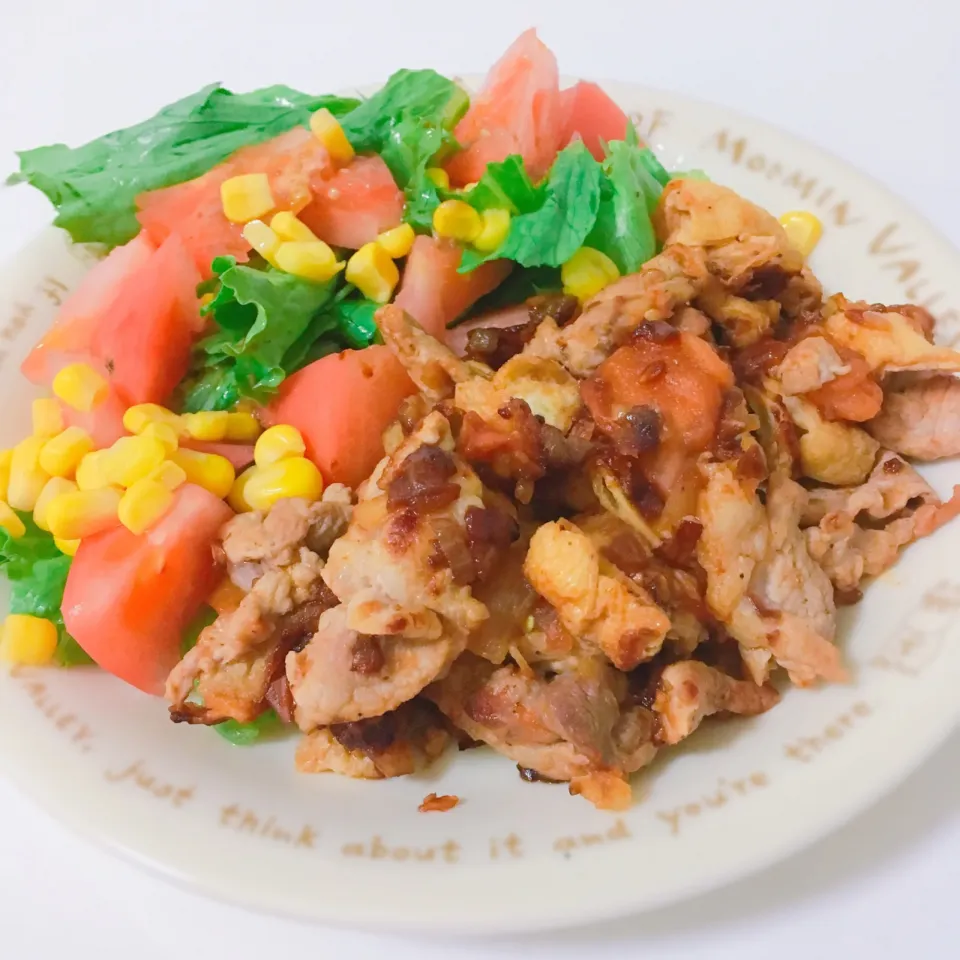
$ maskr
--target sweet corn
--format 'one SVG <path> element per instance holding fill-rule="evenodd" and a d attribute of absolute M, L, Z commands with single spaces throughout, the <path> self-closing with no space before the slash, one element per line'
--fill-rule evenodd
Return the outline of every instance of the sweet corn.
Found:
<path fill-rule="evenodd" d="M 46 518 L 50 531 L 55 538 L 62 540 L 81 539 L 115 527 L 119 524 L 118 509 L 122 493 L 114 487 L 103 487 L 96 490 L 66 492 L 54 498 L 47 507 Z"/>
<path fill-rule="evenodd" d="M 221 441 L 225 438 L 230 415 L 224 411 L 205 411 L 197 413 L 182 414 L 182 422 L 187 435 L 196 440 L 211 442 Z"/>
<path fill-rule="evenodd" d="M 472 206 L 461 200 L 447 200 L 438 205 L 433 215 L 433 227 L 438 236 L 454 239 L 463 242 L 472 242 L 481 234 L 483 223 L 480 215 Z"/>
<path fill-rule="evenodd" d="M 126 488 L 145 476 L 162 463 L 167 456 L 167 452 L 162 442 L 154 437 L 139 435 L 132 437 L 123 437 L 118 440 L 106 452 L 103 461 L 103 475 L 107 484 L 114 485 Z"/>
<path fill-rule="evenodd" d="M 259 421 L 253 413 L 243 411 L 229 412 L 226 433 L 226 440 L 236 442 L 249 442 L 255 440 L 260 435 L 262 428 Z"/>
<path fill-rule="evenodd" d="M 8 489 L 13 452 L 11 449 L 0 450 L 0 500 L 6 500 L 8 493 Z"/>
<path fill-rule="evenodd" d="M 64 367 L 55 376 L 52 382 L 53 393 L 70 407 L 81 412 L 90 412 L 102 403 L 109 394 L 109 385 L 103 376 L 87 364 L 75 363 Z"/>
<path fill-rule="evenodd" d="M 281 211 L 274 215 L 270 222 L 270 227 L 275 233 L 280 241 L 312 242 L 318 239 L 311 229 L 299 219 L 296 215 L 289 211 Z"/>
<path fill-rule="evenodd" d="M 444 169 L 436 167 L 431 167 L 426 170 L 427 177 L 433 182 L 435 186 L 446 191 L 450 189 L 450 179 L 448 174 Z"/>
<path fill-rule="evenodd" d="M 42 530 L 49 532 L 49 526 L 47 520 L 47 513 L 50 503 L 61 494 L 78 490 L 77 483 L 62 477 L 52 477 L 45 485 L 38 498 L 33 513 L 33 519 L 37 526 Z"/>
<path fill-rule="evenodd" d="M 484 211 L 481 215 L 482 226 L 480 232 L 473 240 L 473 247 L 482 252 L 491 252 L 501 245 L 509 233 L 511 216 L 509 210 L 498 208 L 494 208 Z"/>
<path fill-rule="evenodd" d="M 242 235 L 252 248 L 270 264 L 276 266 L 275 254 L 281 243 L 281 239 L 272 228 L 261 220 L 252 220 L 245 225 L 242 231 Z"/>
<path fill-rule="evenodd" d="M 319 469 L 309 460 L 303 457 L 289 457 L 266 466 L 257 466 L 253 468 L 253 475 L 247 480 L 243 492 L 244 499 L 256 510 L 269 510 L 278 500 L 293 497 L 303 498 L 309 501 L 319 500 L 323 490 L 323 480 Z"/>
<path fill-rule="evenodd" d="M 166 454 L 168 455 L 174 452 L 179 446 L 179 436 L 177 431 L 168 424 L 159 422 L 155 422 L 147 425 L 141 433 L 140 436 L 147 438 L 154 439 L 160 442 L 163 447 Z"/>
<path fill-rule="evenodd" d="M 45 441 L 38 437 L 28 437 L 13 448 L 7 494 L 7 501 L 15 510 L 32 511 L 49 477 L 39 464 L 39 455 Z"/>
<path fill-rule="evenodd" d="M 280 424 L 269 428 L 260 436 L 256 442 L 254 450 L 254 459 L 257 466 L 267 466 L 286 458 L 293 457 L 302 457 L 305 452 L 305 443 L 300 432 L 292 426 L 284 424 Z"/>
<path fill-rule="evenodd" d="M 600 251 L 584 246 L 577 250 L 573 255 L 561 268 L 561 278 L 564 292 L 584 301 L 593 296 L 620 276 L 618 269 L 612 260 Z"/>
<path fill-rule="evenodd" d="M 780 217 L 779 222 L 783 227 L 792 246 L 800 252 L 805 259 L 809 256 L 818 243 L 822 235 L 823 227 L 821 221 L 813 213 L 806 211 L 790 211 Z"/>
<path fill-rule="evenodd" d="M 39 455 L 39 465 L 48 474 L 54 477 L 73 477 L 82 459 L 94 449 L 94 443 L 89 434 L 79 427 L 70 426 L 44 443 Z"/>
<path fill-rule="evenodd" d="M 10 614 L 4 622 L 0 644 L 0 659 L 16 664 L 30 666 L 39 666 L 49 663 L 54 657 L 58 641 L 58 632 L 56 626 L 50 621 L 42 618 L 20 614 Z"/>
<path fill-rule="evenodd" d="M 16 513 L 7 503 L 0 501 L 0 527 L 7 531 L 8 534 L 15 539 L 23 536 L 26 531 L 26 527 L 20 518 Z"/>
<path fill-rule="evenodd" d="M 180 416 L 160 405 L 151 403 L 144 403 L 129 407 L 125 412 L 123 418 L 124 429 L 133 434 L 141 434 L 149 424 L 160 423 L 169 426 L 179 434 L 183 433 L 183 425 Z"/>
<path fill-rule="evenodd" d="M 319 239 L 311 241 L 289 241 L 281 243 L 275 255 L 278 268 L 293 275 L 317 282 L 326 282 L 342 270 L 344 266 L 343 261 L 338 261 L 336 255 L 329 245 Z"/>
<path fill-rule="evenodd" d="M 170 460 L 166 460 L 148 474 L 146 479 L 160 483 L 167 487 L 171 491 L 175 490 L 188 480 L 186 474 L 182 467 Z"/>
<path fill-rule="evenodd" d="M 221 201 L 224 214 L 231 222 L 244 224 L 250 221 L 261 218 L 271 211 L 275 205 L 268 177 L 263 173 L 250 173 L 229 178 L 221 184 Z"/>
<path fill-rule="evenodd" d="M 42 398 L 32 401 L 32 423 L 33 435 L 47 439 L 54 437 L 64 429 L 62 409 L 59 402 L 53 398 Z"/>
<path fill-rule="evenodd" d="M 354 149 L 338 121 L 328 109 L 322 108 L 312 114 L 310 121 L 310 129 L 314 135 L 326 149 L 335 164 L 342 166 L 350 162 L 354 156 Z"/>
<path fill-rule="evenodd" d="M 235 480 L 227 497 L 227 502 L 232 509 L 238 513 L 251 512 L 254 508 L 246 498 L 246 487 L 258 468 L 252 465 L 234 479 Z"/>
<path fill-rule="evenodd" d="M 118 507 L 118 517 L 121 523 L 134 534 L 141 534 L 155 524 L 169 509 L 173 501 L 174 494 L 167 486 L 157 480 L 145 478 L 136 482 L 123 494 Z"/>
<path fill-rule="evenodd" d="M 68 540 L 59 538 L 54 538 L 54 543 L 57 548 L 62 554 L 73 557 L 79 548 L 81 541 L 80 539 L 72 539 Z"/>
<path fill-rule="evenodd" d="M 364 245 L 351 256 L 347 264 L 345 277 L 348 282 L 354 284 L 366 298 L 378 303 L 385 303 L 389 301 L 399 280 L 398 268 L 387 252 L 377 242 L 371 242 Z"/>
<path fill-rule="evenodd" d="M 105 466 L 109 451 L 94 451 L 83 456 L 76 468 L 75 475 L 75 481 L 81 491 L 95 490 L 107 486 L 108 482 L 105 473 Z"/>
<path fill-rule="evenodd" d="M 412 227 L 407 222 L 381 233 L 377 236 L 376 241 L 388 254 L 394 260 L 407 256 L 410 252 L 415 239 L 415 234 Z"/>
<path fill-rule="evenodd" d="M 181 448 L 172 455 L 170 459 L 185 472 L 187 481 L 203 487 L 221 498 L 227 497 L 233 485 L 235 477 L 235 469 L 229 460 L 216 454 L 210 454 Z"/>

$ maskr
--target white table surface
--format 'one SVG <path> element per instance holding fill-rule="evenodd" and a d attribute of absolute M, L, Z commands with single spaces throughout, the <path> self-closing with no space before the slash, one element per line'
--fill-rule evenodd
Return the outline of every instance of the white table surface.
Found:
<path fill-rule="evenodd" d="M 904 196 L 960 246 L 960 8 L 948 0 L 809 0 L 800 4 L 722 0 L 580 0 L 488 0 L 472 7 L 408 0 L 345 3 L 226 0 L 22 1 L 1 5 L 0 36 L 0 178 L 14 166 L 13 150 L 60 140 L 74 144 L 144 117 L 160 105 L 217 78 L 242 90 L 278 81 L 315 92 L 382 78 L 400 66 L 433 66 L 448 73 L 484 70 L 522 27 L 536 25 L 568 74 L 638 81 L 719 102 L 775 123 L 832 150 Z M 960 736 L 956 736 L 898 790 L 837 835 L 761 875 L 695 901 L 604 927 L 511 941 L 417 941 L 311 927 L 239 911 L 174 888 L 76 839 L 31 806 L 0 776 L 0 956 L 14 960 L 57 958 L 95 948 L 100 959 L 168 960 L 173 956 L 241 959 L 275 955 L 408 958 L 624 956 L 678 958 L 904 957 L 931 960 L 960 956 Z M 8 255 L 50 217 L 44 198 L 20 187 L 0 190 L 0 258 Z"/>

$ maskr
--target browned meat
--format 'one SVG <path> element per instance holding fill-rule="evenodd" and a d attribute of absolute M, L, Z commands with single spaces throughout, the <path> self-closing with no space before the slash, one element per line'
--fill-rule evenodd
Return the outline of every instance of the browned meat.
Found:
<path fill-rule="evenodd" d="M 737 680 L 706 664 L 691 660 L 685 660 L 667 666 L 662 672 L 654 707 L 657 717 L 659 740 L 665 744 L 675 744 L 690 735 L 708 715 L 725 712 L 743 715 L 753 715 L 765 712 L 779 702 L 779 695 L 774 687 L 768 684 L 759 686 L 751 681 Z"/>
<path fill-rule="evenodd" d="M 927 461 L 960 455 L 960 380 L 948 375 L 937 375 L 918 379 L 910 378 L 907 383 L 885 385 L 883 405 L 880 414 L 866 425 L 869 432 L 885 448 L 915 459 Z"/>
<path fill-rule="evenodd" d="M 306 735 L 301 741 L 296 754 L 297 770 L 308 773 L 333 772 L 356 778 L 381 779 L 407 775 L 425 769 L 443 753 L 449 743 L 450 737 L 435 709 L 429 703 L 413 699 L 393 712 L 380 717 L 316 730 Z"/>
<path fill-rule="evenodd" d="M 844 363 L 835 347 L 822 336 L 811 336 L 803 339 L 788 351 L 779 365 L 773 372 L 773 376 L 778 380 L 783 393 L 789 395 L 805 394 L 818 389 L 828 382 L 850 372 L 850 366 Z"/>
<path fill-rule="evenodd" d="M 864 576 L 877 576 L 893 564 L 904 546 L 933 532 L 960 512 L 960 487 L 955 488 L 953 497 L 945 503 L 917 472 L 896 454 L 885 451 L 865 483 L 857 487 L 835 489 L 821 488 L 810 491 L 802 520 L 808 528 L 804 531 L 809 552 L 825 571 L 838 589 L 847 592 L 857 590 Z"/>
<path fill-rule="evenodd" d="M 231 576 L 249 589 L 236 609 L 223 614 L 202 632 L 196 646 L 186 654 L 167 679 L 166 694 L 173 719 L 212 724 L 228 718 L 249 723 L 267 707 L 267 696 L 272 686 L 283 674 L 283 661 L 288 651 L 313 633 L 322 612 L 335 600 L 320 576 L 331 541 L 345 529 L 351 509 L 349 491 L 336 485 L 329 487 L 322 502 L 311 504 L 295 499 L 279 501 L 269 513 L 257 512 L 239 515 L 224 525 L 223 549 Z"/>

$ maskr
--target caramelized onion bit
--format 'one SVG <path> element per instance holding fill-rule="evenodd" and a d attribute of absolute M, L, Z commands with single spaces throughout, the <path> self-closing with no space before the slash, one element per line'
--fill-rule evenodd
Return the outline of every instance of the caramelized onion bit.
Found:
<path fill-rule="evenodd" d="M 452 504 L 459 495 L 459 487 L 449 479 L 456 474 L 456 465 L 451 455 L 436 445 L 425 445 L 416 450 L 402 461 L 399 474 L 389 483 L 387 505 L 389 510 L 409 507 L 421 515 Z"/>

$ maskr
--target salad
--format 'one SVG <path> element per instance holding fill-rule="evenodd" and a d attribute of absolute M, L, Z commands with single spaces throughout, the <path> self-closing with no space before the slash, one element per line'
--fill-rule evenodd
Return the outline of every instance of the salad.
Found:
<path fill-rule="evenodd" d="M 99 244 L 104 253 L 22 364 L 23 375 L 48 393 L 33 403 L 32 434 L 0 455 L 0 567 L 12 585 L 0 656 L 18 665 L 96 666 L 166 703 L 173 722 L 210 727 L 238 745 L 300 731 L 297 768 L 375 779 L 414 773 L 449 746 L 489 746 L 517 764 L 524 779 L 560 781 L 604 809 L 630 804 L 630 776 L 714 715 L 759 715 L 779 702 L 778 676 L 800 686 L 847 679 L 836 631 L 837 606 L 860 601 L 866 581 L 891 566 L 908 543 L 935 530 L 960 512 L 960 492 L 944 502 L 908 462 L 957 455 L 960 354 L 934 344 L 934 318 L 923 308 L 826 297 L 806 261 L 822 230 L 813 214 L 796 210 L 778 219 L 697 171 L 667 171 L 602 88 L 584 81 L 561 91 L 556 60 L 531 29 L 507 49 L 475 96 L 431 69 L 398 71 L 369 99 L 311 95 L 279 85 L 241 95 L 213 85 L 164 108 L 147 121 L 73 149 L 60 144 L 23 152 L 18 180 L 44 191 L 74 243 Z M 448 809 L 456 800 L 442 797 L 422 809 Z"/>

